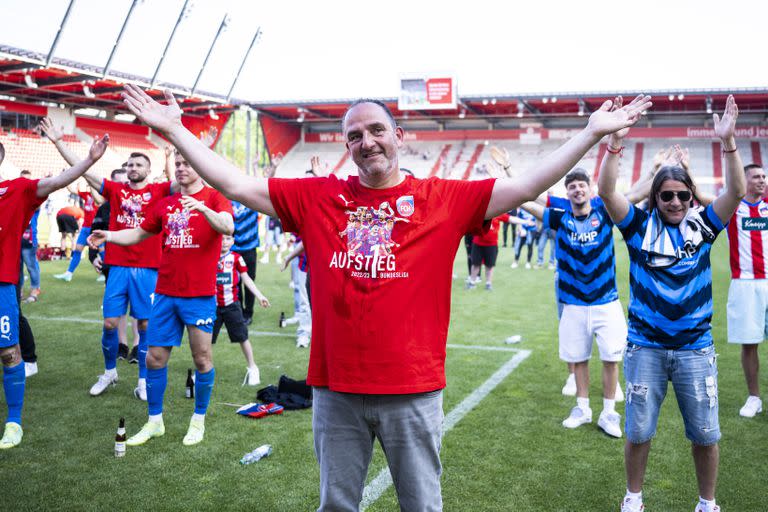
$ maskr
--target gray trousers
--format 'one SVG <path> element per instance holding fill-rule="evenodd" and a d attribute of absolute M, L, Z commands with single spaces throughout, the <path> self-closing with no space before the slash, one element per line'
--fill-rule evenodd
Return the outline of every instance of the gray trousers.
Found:
<path fill-rule="evenodd" d="M 442 502 L 440 482 L 441 466 L 439 455 L 443 423 L 442 390 L 424 393 L 401 395 L 372 395 L 335 392 L 323 387 L 314 387 L 313 392 L 313 427 L 315 450 L 320 468 L 320 506 L 317 512 L 358 512 L 372 455 L 374 438 L 378 439 L 384 451 L 393 480 L 401 511 L 411 512 L 442 511 Z"/>

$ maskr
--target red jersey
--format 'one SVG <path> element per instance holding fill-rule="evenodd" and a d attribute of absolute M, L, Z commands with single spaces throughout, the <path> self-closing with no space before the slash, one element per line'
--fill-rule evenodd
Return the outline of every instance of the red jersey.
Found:
<path fill-rule="evenodd" d="M 498 235 L 501 222 L 508 222 L 510 217 L 507 213 L 500 216 L 493 218 L 490 225 L 490 229 L 482 234 L 473 236 L 473 244 L 480 246 L 498 246 Z"/>
<path fill-rule="evenodd" d="M 100 193 L 110 204 L 110 211 L 109 230 L 116 231 L 140 227 L 148 210 L 152 208 L 156 203 L 170 194 L 170 182 L 148 184 L 142 189 L 134 190 L 127 184 L 121 184 L 105 179 Z M 161 242 L 160 237 L 152 237 L 134 246 L 119 246 L 115 244 L 107 243 L 105 261 L 109 265 L 142 268 L 158 268 L 160 264 L 161 251 L 160 246 Z"/>
<path fill-rule="evenodd" d="M 247 271 L 247 267 L 242 256 L 235 252 L 230 252 L 220 258 L 218 263 L 216 277 L 216 296 L 217 306 L 222 307 L 227 306 L 239 300 L 239 288 L 240 274 Z"/>
<path fill-rule="evenodd" d="M 445 354 L 449 322 L 453 264 L 460 241 L 465 233 L 481 230 L 495 180 L 474 181 L 406 178 L 400 185 L 386 189 L 373 189 L 362 186 L 356 175 L 343 180 L 331 175 L 327 178 L 269 179 L 270 199 L 286 230 L 299 233 L 305 245 L 311 269 L 313 317 L 312 340 L 307 382 L 315 386 L 327 386 L 334 391 L 375 394 L 400 394 L 432 391 L 445 387 Z"/>
<path fill-rule="evenodd" d="M 83 227 L 90 228 L 98 208 L 92 196 L 89 192 L 78 192 L 77 194 L 82 200 L 83 206 L 84 218 Z"/>
<path fill-rule="evenodd" d="M 729 241 L 730 265 L 733 279 L 766 279 L 768 250 L 768 203 L 765 198 L 754 203 L 750 203 L 743 199 L 726 227 Z"/>
<path fill-rule="evenodd" d="M 31 180 L 24 178 L 18 178 L 13 180 L 0 181 L 0 283 L 17 284 L 20 270 L 21 244 L 22 235 L 27 228 L 34 212 L 47 198 L 37 198 L 37 188 L 38 180 Z"/>
<path fill-rule="evenodd" d="M 202 213 L 184 209 L 180 201 L 182 194 L 176 193 L 159 201 L 147 213 L 140 227 L 150 233 L 162 233 L 162 255 L 159 268 L 156 292 L 167 296 L 184 297 L 215 296 L 216 292 L 216 276 L 217 262 L 220 256 L 222 235 L 212 228 Z M 222 194 L 210 187 L 205 186 L 198 192 L 190 196 L 200 201 L 215 212 L 225 211 L 232 214 L 232 204 Z"/>

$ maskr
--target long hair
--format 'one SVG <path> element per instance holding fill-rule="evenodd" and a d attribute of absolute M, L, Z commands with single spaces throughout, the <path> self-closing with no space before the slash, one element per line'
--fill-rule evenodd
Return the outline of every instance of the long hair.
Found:
<path fill-rule="evenodd" d="M 687 171 L 681 167 L 673 166 L 666 166 L 659 169 L 654 178 L 648 199 L 649 213 L 652 213 L 656 207 L 656 197 L 663 183 L 668 180 L 673 180 L 683 183 L 691 192 L 692 196 L 696 197 L 696 188 Z"/>

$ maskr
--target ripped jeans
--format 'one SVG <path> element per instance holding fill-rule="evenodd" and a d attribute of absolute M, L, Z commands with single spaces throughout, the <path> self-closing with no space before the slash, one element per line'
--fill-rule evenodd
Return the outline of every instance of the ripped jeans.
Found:
<path fill-rule="evenodd" d="M 694 445 L 707 446 L 716 444 L 721 437 L 718 415 L 717 363 L 714 345 L 697 350 L 672 350 L 644 347 L 628 342 L 624 359 L 624 372 L 626 383 L 625 432 L 629 441 L 634 444 L 641 444 L 655 437 L 660 409 L 666 395 L 669 381 L 671 380 L 684 422 L 686 436 Z"/>

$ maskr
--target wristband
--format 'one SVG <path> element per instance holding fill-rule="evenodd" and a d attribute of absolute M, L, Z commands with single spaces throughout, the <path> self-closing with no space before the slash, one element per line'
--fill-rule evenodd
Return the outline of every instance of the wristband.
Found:
<path fill-rule="evenodd" d="M 106 240 L 107 242 L 111 242 L 112 240 L 112 232 L 110 231 L 106 231 Z"/>
<path fill-rule="evenodd" d="M 615 154 L 620 154 L 624 150 L 625 146 L 622 146 L 617 149 L 614 149 L 609 145 L 606 146 L 606 150 L 608 153 Z"/>
<path fill-rule="evenodd" d="M 735 147 L 735 148 L 731 150 L 726 150 L 724 147 L 722 151 L 724 154 L 729 153 L 735 153 L 738 149 L 738 147 Z"/>

